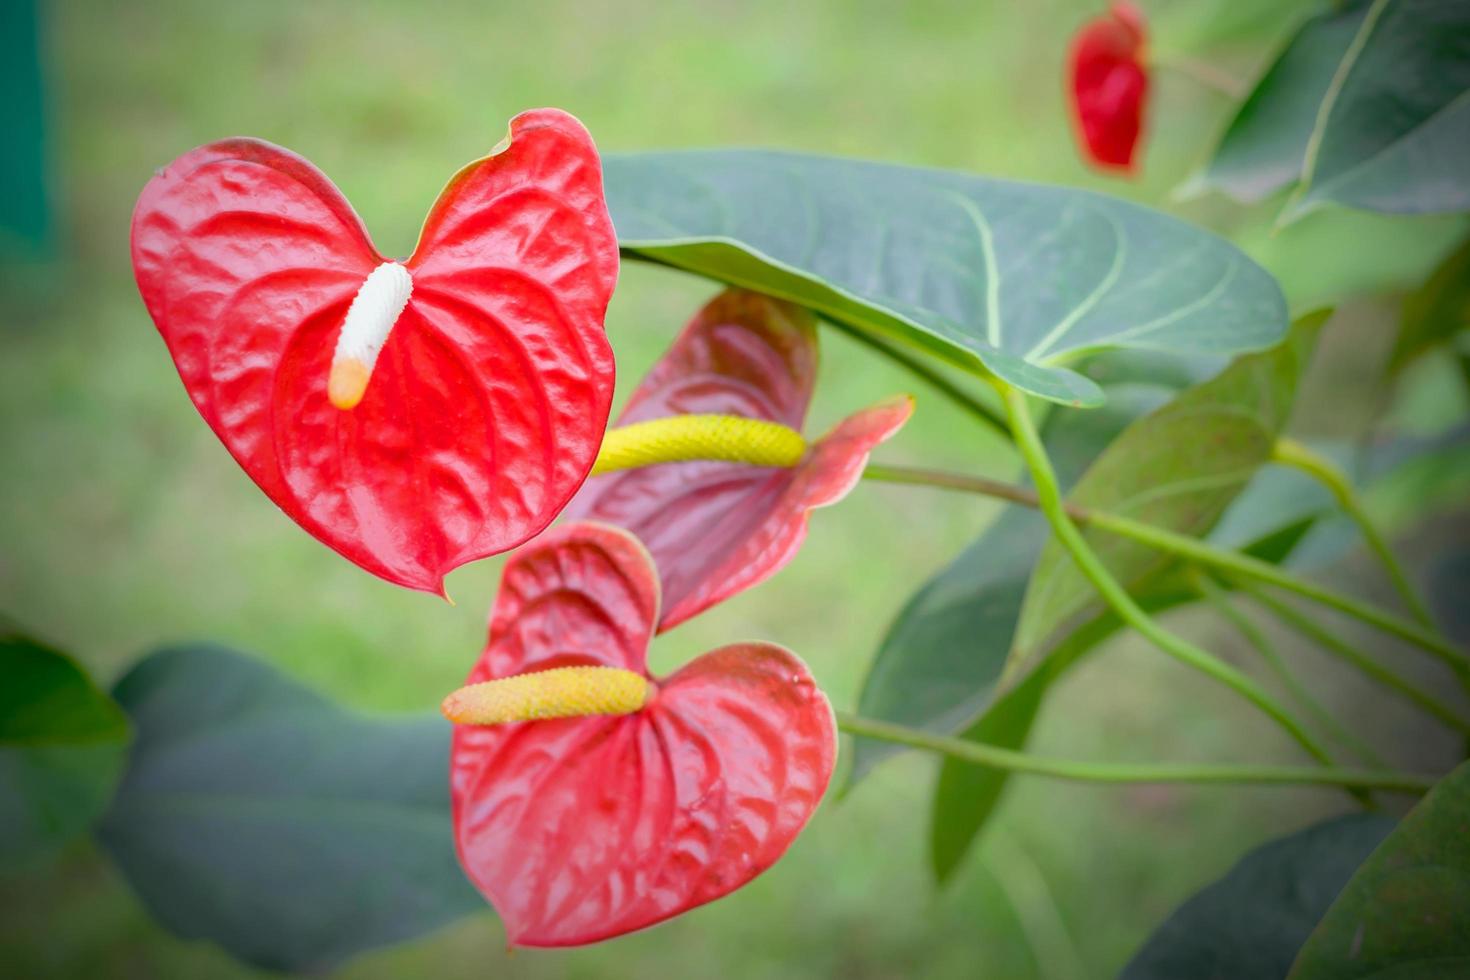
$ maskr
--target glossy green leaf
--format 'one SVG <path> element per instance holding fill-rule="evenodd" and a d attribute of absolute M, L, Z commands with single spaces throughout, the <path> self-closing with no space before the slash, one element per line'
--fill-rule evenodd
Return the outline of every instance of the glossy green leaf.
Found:
<path fill-rule="evenodd" d="M 1271 456 L 1274 443 L 1289 417 L 1297 381 L 1325 312 L 1300 320 L 1287 342 L 1270 351 L 1243 357 L 1218 377 L 1185 392 L 1165 406 L 1131 424 L 1088 469 L 1068 498 L 1073 503 L 1130 517 L 1188 535 L 1205 536 Z M 1039 664 L 1059 638 L 1102 610 L 1101 599 L 1064 550 L 1052 540 L 1042 553 L 1028 587 L 1006 671 L 1006 683 L 1016 683 Z M 1175 563 L 1171 556 L 1127 539 L 1097 531 L 1085 531 L 1092 547 L 1115 577 L 1134 593 Z"/>
<path fill-rule="evenodd" d="M 0 869 L 38 862 L 75 837 L 85 832 L 105 809 L 122 772 L 130 731 L 126 715 L 106 694 L 96 688 L 83 669 L 71 657 L 28 638 L 0 623 L 0 768 Z"/>
<path fill-rule="evenodd" d="M 1356 871 L 1304 945 L 1290 974 L 1291 980 L 1355 980 L 1372 977 L 1405 980 L 1470 976 L 1470 762 L 1446 776 L 1400 823 Z"/>
<path fill-rule="evenodd" d="M 1424 353 L 1450 340 L 1454 335 L 1470 326 L 1470 237 L 1435 270 L 1424 284 L 1405 299 L 1400 329 L 1388 366 L 1390 374 L 1397 374 Z"/>
<path fill-rule="evenodd" d="M 1179 980 L 1183 978 L 1228 978 L 1232 980 L 1283 980 L 1307 937 L 1362 862 L 1395 826 L 1391 818 L 1377 814 L 1356 814 L 1332 819 L 1266 844 L 1250 852 L 1223 877 L 1186 900 L 1154 933 L 1120 973 L 1120 980 Z"/>
<path fill-rule="evenodd" d="M 1306 22 L 1239 109 L 1206 170 L 1190 187 L 1216 187 L 1242 201 L 1256 201 L 1292 183 L 1299 186 L 1283 217 L 1291 220 L 1327 203 L 1390 213 L 1440 213 L 1470 209 L 1470 180 L 1465 165 L 1465 148 L 1470 145 L 1470 5 L 1442 0 L 1378 0 L 1343 5 Z"/>
<path fill-rule="evenodd" d="M 1256 203 L 1300 179 L 1309 139 L 1321 105 L 1337 68 L 1362 23 L 1369 4 L 1365 2 L 1341 5 L 1308 20 L 1283 50 L 1239 108 L 1205 170 L 1184 188 L 1185 194 L 1212 187 L 1243 203 Z"/>
<path fill-rule="evenodd" d="M 1470 209 L 1470 169 L 1466 165 L 1466 148 L 1470 146 L 1470 4 L 1448 0 L 1374 0 L 1339 64 L 1321 104 L 1308 146 L 1297 198 L 1285 216 L 1296 217 L 1326 203 L 1392 213 L 1434 213 Z"/>
<path fill-rule="evenodd" d="M 723 150 L 609 156 L 604 160 L 608 202 L 624 253 L 802 303 L 849 329 L 916 346 L 971 371 L 982 368 L 1037 396 L 1074 405 L 1100 404 L 1102 389 L 1064 363 L 1087 351 L 1116 347 L 1187 353 L 1231 353 L 1268 348 L 1286 333 L 1285 302 L 1275 281 L 1232 245 L 1206 231 L 1137 205 L 1082 190 L 1003 181 L 958 173 L 778 152 Z"/>
<path fill-rule="evenodd" d="M 383 720 L 347 711 L 258 661 L 217 646 L 163 649 L 140 662 L 116 685 L 115 696 L 132 717 L 138 734 L 130 767 L 98 836 L 141 899 L 163 926 L 182 938 L 210 940 L 245 962 L 279 971 L 325 971 L 358 952 L 419 936 L 485 906 L 458 867 L 450 827 L 448 780 L 449 725 L 435 714 Z"/>

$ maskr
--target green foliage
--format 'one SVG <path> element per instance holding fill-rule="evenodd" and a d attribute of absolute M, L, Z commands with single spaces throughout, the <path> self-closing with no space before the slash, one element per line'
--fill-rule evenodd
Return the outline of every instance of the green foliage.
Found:
<path fill-rule="evenodd" d="M 848 328 L 918 347 L 968 370 L 984 369 L 1027 392 L 1072 405 L 1097 405 L 1103 400 L 1099 386 L 1061 363 L 1086 351 L 1115 347 L 1216 354 L 1263 349 L 1286 332 L 1286 304 L 1275 281 L 1230 244 L 1205 231 L 1139 205 L 1076 189 L 1007 182 L 957 173 L 784 153 L 734 150 L 609 156 L 604 163 L 609 204 L 625 253 L 796 301 Z"/>
<path fill-rule="evenodd" d="M 107 695 L 96 688 L 83 669 L 68 656 L 22 635 L 0 622 L 0 783 L 0 870 L 37 862 L 89 828 L 106 808 L 124 764 L 130 729 L 126 715 Z"/>
<path fill-rule="evenodd" d="M 1301 176 L 1308 143 L 1322 103 L 1339 63 L 1361 27 L 1368 8 L 1367 1 L 1339 5 L 1304 22 L 1238 109 L 1205 170 L 1192 183 L 1191 189 L 1213 187 L 1244 203 L 1255 203 L 1297 182 Z"/>
<path fill-rule="evenodd" d="M 1284 215 L 1289 221 L 1327 203 L 1391 213 L 1439 213 L 1470 209 L 1470 182 L 1465 179 L 1464 149 L 1470 137 L 1470 6 L 1433 0 L 1378 0 L 1356 3 L 1319 15 L 1305 24 L 1242 105 L 1199 183 L 1219 188 L 1243 201 L 1256 201 L 1289 184 L 1299 185 Z"/>
<path fill-rule="evenodd" d="M 1392 818 L 1377 814 L 1356 814 L 1328 820 L 1252 850 L 1223 877 L 1188 899 L 1155 931 L 1122 971 L 1119 980 L 1172 980 L 1213 977 L 1234 980 L 1283 980 L 1303 943 L 1361 863 L 1395 826 Z"/>
<path fill-rule="evenodd" d="M 1443 261 L 1423 285 L 1405 298 L 1400 329 L 1388 366 L 1390 374 L 1397 374 L 1423 354 L 1449 341 L 1459 332 L 1470 326 L 1470 237 Z"/>
<path fill-rule="evenodd" d="M 1302 948 L 1290 976 L 1294 980 L 1352 980 L 1371 977 L 1428 978 L 1463 976 L 1470 972 L 1470 831 L 1470 763 L 1464 763 L 1442 780 L 1400 823 L 1353 875 Z"/>
<path fill-rule="evenodd" d="M 1286 215 L 1293 218 L 1325 203 L 1393 213 L 1436 213 L 1470 209 L 1470 183 L 1465 174 L 1465 148 L 1470 142 L 1470 5 L 1440 0 L 1375 0 L 1335 71 L 1312 131 L 1295 204 Z"/>
<path fill-rule="evenodd" d="M 989 706 L 1008 652 L 1030 570 L 1047 537 L 1046 521 L 1034 510 L 1009 508 L 950 564 L 913 595 L 890 628 L 875 655 L 857 705 L 862 715 L 948 734 L 968 726 Z M 1107 407 L 1092 411 L 1057 411 L 1047 419 L 1042 431 L 1063 483 L 1069 486 L 1112 438 L 1141 413 L 1156 406 L 1166 396 L 1154 389 L 1112 389 Z M 891 744 L 858 738 L 848 779 L 849 789 L 881 760 L 898 750 Z"/>
<path fill-rule="evenodd" d="M 1195 536 L 1205 535 L 1271 456 L 1275 440 L 1288 419 L 1298 379 L 1326 313 L 1300 320 L 1287 341 L 1272 351 L 1243 357 L 1215 379 L 1187 391 L 1162 408 L 1134 422 L 1098 457 L 1069 496 L 1070 503 L 1144 520 L 1154 525 Z M 1035 668 L 1062 636 L 1103 609 L 1101 599 L 1055 540 L 1044 549 L 1029 584 L 1005 674 L 1012 684 Z M 1100 532 L 1087 532 L 1091 544 L 1112 575 L 1132 591 L 1139 591 L 1173 563 L 1171 557 L 1138 543 Z"/>
<path fill-rule="evenodd" d="M 164 649 L 145 658 L 118 682 L 114 695 L 131 716 L 138 733 L 131 766 L 98 832 L 102 843 L 159 923 L 183 938 L 208 939 L 248 963 L 271 969 L 325 971 L 355 953 L 419 936 L 485 906 L 458 868 L 450 829 L 448 787 L 448 724 L 436 715 L 379 720 L 350 713 L 256 660 L 217 646 Z"/>

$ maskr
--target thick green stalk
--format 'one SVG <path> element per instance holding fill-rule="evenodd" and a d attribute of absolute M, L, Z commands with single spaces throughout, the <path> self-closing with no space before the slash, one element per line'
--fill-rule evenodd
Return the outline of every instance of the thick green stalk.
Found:
<path fill-rule="evenodd" d="M 1307 753 L 1325 765 L 1332 765 L 1329 755 L 1289 712 L 1253 680 L 1196 645 L 1168 631 L 1138 605 L 1097 556 L 1067 512 L 1052 465 L 1031 418 L 1025 396 L 1020 391 L 998 382 L 1016 445 L 1036 485 L 1040 507 L 1057 540 L 1108 605 L 1128 625 L 1169 655 L 1233 689 L 1278 723 Z"/>
<path fill-rule="evenodd" d="M 1316 720 L 1319 728 L 1327 732 L 1329 737 L 1346 746 L 1367 763 L 1376 767 L 1386 767 L 1387 763 L 1372 747 L 1351 732 L 1311 694 L 1290 669 L 1281 653 L 1251 618 L 1244 614 L 1220 585 L 1196 567 L 1190 567 L 1191 582 L 1209 604 L 1241 634 L 1276 676 L 1291 698 Z"/>
<path fill-rule="evenodd" d="M 849 734 L 940 753 L 966 763 L 1013 772 L 1077 781 L 1111 783 L 1174 783 L 1336 786 L 1351 789 L 1387 791 L 1421 795 L 1434 785 L 1436 777 L 1404 772 L 1311 766 L 1304 767 L 1204 764 L 1136 764 L 1102 763 L 1049 758 L 936 734 L 837 711 L 838 728 Z"/>
<path fill-rule="evenodd" d="M 1470 723 L 1447 705 L 1360 651 L 1287 603 L 1248 583 L 1236 582 L 1239 587 L 1284 623 L 1329 652 L 1336 654 L 1368 676 L 1404 697 L 1449 727 L 1463 734 L 1470 735 Z"/>
<path fill-rule="evenodd" d="M 1365 542 L 1381 562 L 1392 584 L 1416 619 L 1425 626 L 1433 628 L 1433 620 L 1427 605 L 1420 596 L 1386 540 L 1368 514 L 1350 480 L 1331 462 L 1295 440 L 1280 437 L 1274 446 L 1273 457 L 1277 462 L 1297 469 L 1314 478 L 1329 490 L 1344 513 L 1354 522 Z"/>
<path fill-rule="evenodd" d="M 1424 649 L 1447 662 L 1470 687 L 1470 659 L 1437 634 L 1413 622 L 1295 576 L 1270 563 L 1239 552 L 1218 548 L 1201 540 L 1118 515 L 1067 504 L 1066 511 L 1075 521 L 1116 534 L 1232 575 L 1266 583 L 1297 594 L 1337 610 Z M 1039 496 L 1033 490 L 978 477 L 931 470 L 884 465 L 870 478 L 888 482 L 930 486 L 992 496 L 1035 508 L 1040 506 Z"/>

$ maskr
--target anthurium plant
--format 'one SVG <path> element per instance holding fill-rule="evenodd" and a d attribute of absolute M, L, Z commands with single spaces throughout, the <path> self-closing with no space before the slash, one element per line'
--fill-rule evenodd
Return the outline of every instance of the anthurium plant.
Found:
<path fill-rule="evenodd" d="M 219 646 L 153 652 L 104 694 L 70 658 L 10 626 L 1 642 L 2 858 L 51 849 L 89 827 L 163 925 L 270 969 L 315 971 L 493 905 L 510 946 L 558 947 L 606 941 L 721 899 L 778 862 L 836 783 L 851 794 L 879 761 L 916 749 L 944 759 L 931 804 L 930 857 L 942 883 L 971 851 L 1013 776 L 1123 784 L 1178 782 L 1317 787 L 1354 812 L 1269 844 L 1187 902 L 1128 964 L 1125 976 L 1380 976 L 1470 965 L 1469 775 L 1395 768 L 1283 662 L 1244 605 L 1266 612 L 1449 731 L 1470 736 L 1470 656 L 1444 632 L 1336 450 L 1289 435 L 1298 385 L 1332 321 L 1330 309 L 1290 309 L 1274 276 L 1228 240 L 1179 218 L 1092 191 L 838 158 L 738 149 L 602 156 L 581 122 L 557 109 L 522 112 L 499 144 L 449 178 L 407 259 L 381 255 L 343 195 L 303 156 L 256 139 L 232 138 L 187 151 L 147 181 L 135 209 L 130 247 L 140 295 L 195 409 L 241 468 L 301 528 L 378 580 L 439 595 L 452 568 L 506 551 L 483 648 L 467 651 L 438 711 L 399 720 L 363 716 Z M 1309 19 L 1243 103 L 1200 181 L 1247 200 L 1293 185 L 1282 219 L 1328 205 L 1413 213 L 1464 209 L 1470 13 L 1463 4 L 1376 0 Z M 816 521 L 865 480 L 1007 505 L 981 537 L 916 591 L 878 644 L 855 710 L 835 709 L 797 651 L 741 635 L 659 677 L 646 664 L 652 638 L 781 575 Z M 1026 750 L 1036 713 L 1067 672 L 1121 630 L 1223 687 L 1296 746 L 1294 759 L 1102 762 Z M 1079 27 L 1069 53 L 1058 51 L 1082 152 L 1096 166 L 1128 174 L 1146 151 L 1151 58 L 1143 12 L 1121 1 Z M 640 380 L 610 426 L 615 356 L 603 325 L 622 261 L 647 261 L 709 279 L 711 292 Z M 882 458 L 913 414 L 942 399 L 1012 446 L 1024 476 L 896 465 Z M 908 370 L 914 386 L 850 412 L 827 432 L 806 426 L 826 330 Z M 1412 298 L 1394 368 L 1453 346 L 1464 322 L 1463 248 Z M 1189 603 L 1212 611 L 1259 647 L 1267 673 L 1234 664 L 1159 614 Z M 1409 645 L 1434 664 L 1441 681 L 1429 688 L 1339 636 L 1326 610 Z M 1372 598 L 1325 583 L 1317 571 L 1344 553 L 1344 522 L 1395 590 Z M 1461 448 L 1434 442 L 1394 447 L 1351 471 L 1371 475 Z M 839 731 L 851 736 L 846 769 L 838 767 Z M 261 804 L 178 807 L 178 799 Z"/>

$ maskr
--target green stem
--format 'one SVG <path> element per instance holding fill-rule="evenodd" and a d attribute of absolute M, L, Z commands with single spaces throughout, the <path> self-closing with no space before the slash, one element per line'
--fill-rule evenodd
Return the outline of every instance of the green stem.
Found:
<path fill-rule="evenodd" d="M 1463 734 L 1470 735 L 1470 724 L 1450 707 L 1379 663 L 1285 602 L 1248 583 L 1236 583 L 1257 602 L 1272 613 L 1285 624 L 1331 653 L 1336 654 L 1366 675 L 1401 695 L 1449 727 Z"/>
<path fill-rule="evenodd" d="M 1368 514 L 1350 480 L 1332 463 L 1304 445 L 1288 438 L 1279 438 L 1272 453 L 1275 461 L 1302 471 L 1324 485 L 1332 494 L 1345 514 L 1354 522 L 1365 542 L 1379 559 L 1395 588 L 1416 619 L 1426 627 L 1434 627 L 1431 614 L 1386 540 Z"/>
<path fill-rule="evenodd" d="M 1332 765 L 1330 757 L 1300 723 L 1281 705 L 1250 678 L 1199 647 L 1165 629 L 1144 610 L 1134 600 L 1100 560 L 1066 510 L 1051 462 L 1033 423 L 1024 393 L 997 381 L 1010 422 L 1013 438 L 1036 486 L 1041 511 L 1051 526 L 1055 537 L 1105 601 L 1124 622 L 1169 655 L 1233 689 L 1278 723 L 1308 754 L 1325 765 Z"/>
<path fill-rule="evenodd" d="M 1335 716 L 1322 705 L 1298 679 L 1288 666 L 1285 659 L 1253 620 L 1242 612 L 1222 587 L 1194 565 L 1188 570 L 1191 582 L 1210 605 L 1239 632 L 1256 651 L 1294 701 L 1302 707 L 1330 737 L 1352 749 L 1356 755 L 1375 767 L 1386 767 L 1387 763 L 1371 746 L 1351 733 Z"/>
<path fill-rule="evenodd" d="M 1347 476 L 1330 461 L 1295 440 L 1283 438 L 1278 440 L 1273 451 L 1275 461 L 1297 469 L 1317 480 L 1329 490 L 1341 509 L 1355 524 L 1364 540 L 1382 564 L 1394 587 L 1416 619 L 1427 627 L 1433 628 L 1433 619 L 1427 606 L 1383 535 L 1367 512 L 1358 493 Z"/>
<path fill-rule="evenodd" d="M 1299 578 L 1270 563 L 1239 552 L 1218 548 L 1201 540 L 1118 515 L 1067 504 L 1066 511 L 1076 521 L 1228 573 L 1273 585 L 1325 605 L 1420 647 L 1442 659 L 1470 687 L 1470 660 L 1443 638 L 1416 623 L 1391 614 L 1356 599 Z M 977 477 L 913 468 L 882 466 L 873 478 L 889 482 L 938 487 L 994 496 L 1035 508 L 1041 506 L 1038 494 L 1032 490 Z"/>
<path fill-rule="evenodd" d="M 1324 767 L 1293 767 L 1250 765 L 1193 764 L 1136 764 L 1102 763 L 1050 758 L 936 734 L 837 711 L 838 728 L 849 734 L 940 753 L 962 762 L 1012 772 L 1077 781 L 1111 783 L 1182 783 L 1284 785 L 1320 785 L 1367 790 L 1379 790 L 1421 795 L 1434 785 L 1435 777 L 1395 771 Z"/>
<path fill-rule="evenodd" d="M 1437 656 L 1450 666 L 1464 682 L 1470 682 L 1470 661 L 1444 639 L 1413 622 L 1383 611 L 1374 606 L 1291 575 L 1273 564 L 1241 553 L 1217 548 L 1200 540 L 1113 515 L 1094 513 L 1089 525 L 1128 536 L 1141 542 L 1240 576 L 1248 577 L 1295 593 L 1354 617 L 1381 630 L 1406 640 Z"/>
<path fill-rule="evenodd" d="M 1009 432 L 1001 415 L 992 407 L 979 399 L 975 394 L 960 387 L 925 361 L 894 345 L 886 343 L 857 330 L 834 324 L 844 334 L 872 349 L 922 380 L 959 407 L 1003 436 L 1008 436 Z"/>

